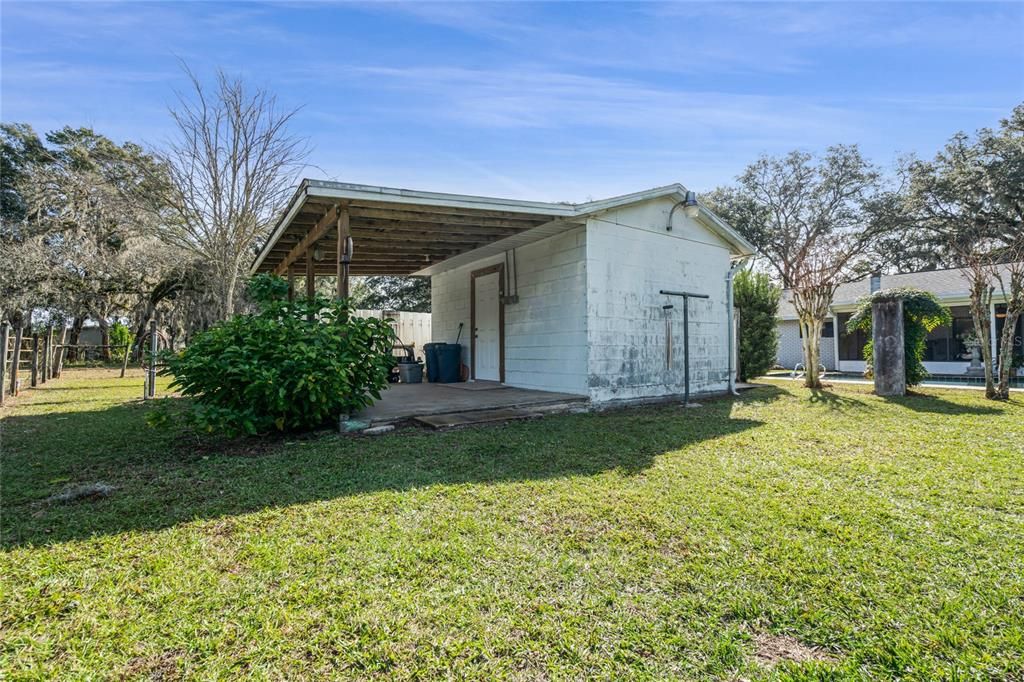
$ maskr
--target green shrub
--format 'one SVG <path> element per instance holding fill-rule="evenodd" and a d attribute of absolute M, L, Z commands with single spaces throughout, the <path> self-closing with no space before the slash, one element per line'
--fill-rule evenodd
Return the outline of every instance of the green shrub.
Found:
<path fill-rule="evenodd" d="M 929 375 L 923 364 L 927 334 L 941 325 L 951 325 L 952 319 L 949 309 L 941 305 L 938 300 L 932 293 L 912 288 L 896 288 L 881 290 L 860 299 L 857 311 L 853 314 L 847 324 L 847 328 L 850 332 L 861 330 L 868 334 L 868 340 L 863 352 L 867 367 L 871 368 L 873 361 L 873 344 L 870 336 L 872 328 L 872 304 L 877 301 L 903 300 L 904 332 L 905 378 L 908 386 L 919 384 Z"/>
<path fill-rule="evenodd" d="M 775 285 L 767 274 L 754 272 L 748 269 L 738 271 L 734 278 L 734 303 L 739 315 L 739 364 L 740 380 L 745 381 L 764 374 L 776 363 L 778 347 L 778 335 L 776 321 L 782 289 Z"/>
<path fill-rule="evenodd" d="M 134 339 L 134 335 L 127 326 L 119 322 L 115 322 L 109 329 L 109 344 L 113 347 L 111 350 L 111 357 L 115 360 L 122 361 L 126 351 L 125 346 L 130 347 Z"/>
<path fill-rule="evenodd" d="M 249 290 L 259 312 L 235 316 L 194 337 L 188 347 L 177 354 L 166 354 L 166 373 L 174 377 L 171 387 L 194 399 L 187 418 L 201 430 L 222 432 L 230 436 L 319 427 L 340 415 L 365 407 L 380 398 L 392 361 L 393 332 L 385 320 L 353 317 L 348 303 L 325 298 L 286 300 L 287 284 L 283 279 L 262 274 L 251 281 Z"/>

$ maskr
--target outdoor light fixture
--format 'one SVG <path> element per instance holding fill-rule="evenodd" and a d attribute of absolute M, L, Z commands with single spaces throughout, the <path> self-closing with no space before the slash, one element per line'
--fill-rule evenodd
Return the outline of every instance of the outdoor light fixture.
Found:
<path fill-rule="evenodd" d="M 672 217 L 676 209 L 682 207 L 684 215 L 689 218 L 693 219 L 697 217 L 699 213 L 699 205 L 694 191 L 687 191 L 686 196 L 684 201 L 678 202 L 673 206 L 669 213 L 668 222 L 666 228 L 667 232 L 672 230 Z"/>
<path fill-rule="evenodd" d="M 683 206 L 684 215 L 692 219 L 697 217 L 699 213 L 699 207 L 695 192 L 691 191 L 688 191 Z"/>
<path fill-rule="evenodd" d="M 324 258 L 324 250 L 320 247 L 315 247 L 313 250 L 313 261 L 322 261 Z"/>

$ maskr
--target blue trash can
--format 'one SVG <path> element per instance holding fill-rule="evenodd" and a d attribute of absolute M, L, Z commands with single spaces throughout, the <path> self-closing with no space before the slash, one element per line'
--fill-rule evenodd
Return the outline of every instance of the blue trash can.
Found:
<path fill-rule="evenodd" d="M 448 344 L 435 342 L 424 344 L 423 348 L 426 365 L 426 378 L 428 382 L 437 382 L 439 374 L 439 366 L 438 349 Z"/>
<path fill-rule="evenodd" d="M 461 377 L 461 361 L 462 353 L 460 344 L 439 344 L 440 347 L 436 350 L 438 361 L 438 376 L 436 380 L 441 383 L 455 383 L 460 381 Z"/>

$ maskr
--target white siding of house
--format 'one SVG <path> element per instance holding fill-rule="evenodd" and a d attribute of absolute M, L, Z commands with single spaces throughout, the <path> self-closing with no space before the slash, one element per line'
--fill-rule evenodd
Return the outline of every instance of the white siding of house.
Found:
<path fill-rule="evenodd" d="M 638 399 L 680 394 L 684 391 L 683 346 L 683 298 L 659 294 L 660 289 L 708 294 L 709 300 L 690 299 L 690 393 L 721 391 L 727 389 L 728 345 L 725 277 L 730 265 L 730 250 L 720 238 L 678 210 L 673 215 L 673 231 L 665 230 L 674 201 L 657 200 L 612 211 L 587 220 L 587 296 L 590 398 L 596 402 Z M 671 367 L 667 365 L 666 315 L 670 316 L 673 347 Z M 666 304 L 675 306 L 670 312 L 662 309 Z"/>
<path fill-rule="evenodd" d="M 777 326 L 779 333 L 779 344 L 777 358 L 777 364 L 787 369 L 793 369 L 798 363 L 803 364 L 803 351 L 798 322 L 794 320 L 779 320 Z M 820 345 L 820 356 L 821 362 L 827 370 L 837 370 L 835 337 L 822 337 Z M 833 333 L 838 333 L 835 319 L 829 316 L 828 321 L 833 321 Z"/>
<path fill-rule="evenodd" d="M 512 386 L 585 395 L 587 391 L 586 248 L 586 229 L 580 227 L 516 249 L 519 303 L 505 305 L 505 384 Z M 432 276 L 432 336 L 434 341 L 455 342 L 460 322 L 464 324 L 461 340 L 465 363 L 470 366 L 470 276 L 473 271 L 505 261 L 504 256 L 494 256 Z M 506 286 L 506 294 L 512 293 Z"/>
<path fill-rule="evenodd" d="M 780 320 L 777 325 L 779 333 L 779 341 L 777 359 L 777 363 L 785 369 L 792 369 L 799 363 L 803 363 L 803 354 L 798 322 L 794 320 Z"/>

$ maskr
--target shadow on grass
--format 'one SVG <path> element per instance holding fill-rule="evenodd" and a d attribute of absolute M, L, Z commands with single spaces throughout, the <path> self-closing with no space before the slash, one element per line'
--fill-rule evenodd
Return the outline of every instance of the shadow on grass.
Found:
<path fill-rule="evenodd" d="M 1 543 L 6 549 L 29 544 L 46 544 L 134 530 L 156 530 L 184 522 L 369 493 L 468 483 L 497 483 L 595 475 L 615 470 L 630 475 L 649 468 L 657 455 L 761 426 L 761 421 L 730 418 L 731 400 L 711 400 L 700 411 L 671 406 L 622 409 L 600 413 L 554 416 L 537 421 L 445 432 L 406 429 L 383 437 L 345 437 L 326 433 L 304 438 L 253 439 L 220 444 L 185 434 L 151 429 L 145 425 L 146 406 L 134 402 L 105 409 L 7 417 L 5 423 L 4 487 Z M 99 482 L 117 486 L 110 497 L 56 505 L 45 499 L 67 486 Z M 770 387 L 757 389 L 760 399 L 770 399 L 782 390 Z"/>
<path fill-rule="evenodd" d="M 952 415 L 994 415 L 1003 413 L 1004 409 L 1001 403 L 993 403 L 989 405 L 979 405 L 965 404 L 949 401 L 939 396 L 922 393 L 910 392 L 906 396 L 889 397 L 883 398 L 886 402 L 902 406 L 915 412 Z"/>
<path fill-rule="evenodd" d="M 821 404 L 826 406 L 831 409 L 839 411 L 858 409 L 873 409 L 866 401 L 846 395 L 842 395 L 829 390 L 821 389 L 810 389 L 810 394 L 809 402 L 813 404 Z"/>

